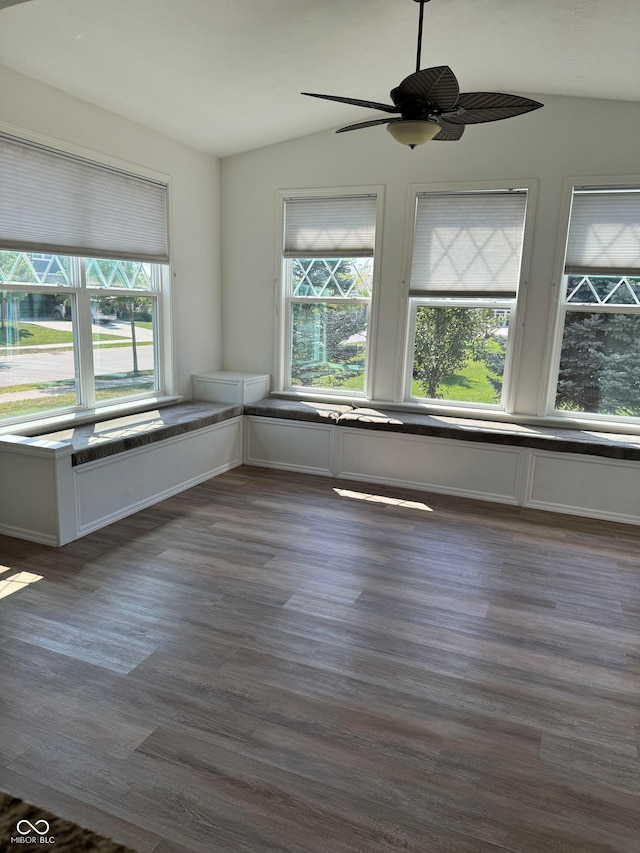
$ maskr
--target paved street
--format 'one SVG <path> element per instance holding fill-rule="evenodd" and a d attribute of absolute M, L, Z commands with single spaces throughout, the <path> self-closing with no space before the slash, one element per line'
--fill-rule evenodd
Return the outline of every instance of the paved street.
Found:
<path fill-rule="evenodd" d="M 75 374 L 74 355 L 67 344 L 52 344 L 35 348 L 31 353 L 26 346 L 10 352 L 0 350 L 0 386 L 5 388 L 17 385 L 73 379 Z M 94 362 L 96 374 L 108 374 L 129 373 L 133 368 L 133 356 L 131 346 L 115 346 L 105 343 L 94 346 Z M 137 347 L 138 363 L 138 370 L 148 370 L 153 368 L 153 348 L 149 343 L 152 339 L 152 330 L 136 328 L 136 340 L 141 345 Z M 102 335 L 112 335 L 121 338 L 131 338 L 130 323 L 111 323 L 107 325 L 93 325 L 93 331 Z M 71 332 L 70 323 L 63 321 L 44 321 L 37 324 L 47 327 Z M 11 394 L 3 394 L 2 399 L 6 401 L 13 398 L 34 397 L 34 391 L 19 391 Z M 120 343 L 127 344 L 123 339 Z"/>
<path fill-rule="evenodd" d="M 74 378 L 74 360 L 72 351 L 52 348 L 45 351 L 29 354 L 11 355 L 8 359 L 0 355 L 0 386 L 4 387 L 41 381 L 50 381 Z M 131 371 L 133 367 L 132 354 L 130 347 L 103 347 L 94 352 L 95 373 L 121 373 Z M 153 349 L 151 345 L 138 346 L 138 369 L 143 370 L 151 369 L 153 365 Z"/>

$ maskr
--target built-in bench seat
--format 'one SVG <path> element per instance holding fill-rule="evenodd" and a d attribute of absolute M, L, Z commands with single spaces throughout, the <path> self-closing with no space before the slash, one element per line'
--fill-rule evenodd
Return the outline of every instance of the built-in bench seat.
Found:
<path fill-rule="evenodd" d="M 0 492 L 0 533 L 53 545 L 63 545 L 232 468 L 242 464 L 243 405 L 211 402 L 184 402 L 152 410 L 32 436 L 8 435 L 0 437 L 0 466 L 3 476 Z"/>
<path fill-rule="evenodd" d="M 275 418 L 289 420 L 296 420 L 313 423 L 337 424 L 342 416 L 353 411 L 354 407 L 350 405 L 338 405 L 309 401 L 302 401 L 291 399 L 268 398 L 251 403 L 245 403 L 243 409 L 245 415 L 259 417 Z"/>
<path fill-rule="evenodd" d="M 376 482 L 625 522 L 640 524 L 640 436 L 432 415 L 410 410 L 347 406 L 271 398 L 244 406 L 246 424 L 244 461 L 248 464 Z"/>
<path fill-rule="evenodd" d="M 55 442 L 69 443 L 73 449 L 71 457 L 73 467 L 79 465 L 178 436 L 243 415 L 243 406 L 238 404 L 222 404 L 195 401 L 178 403 L 149 411 L 72 427 L 67 429 L 40 435 L 39 439 Z"/>
<path fill-rule="evenodd" d="M 577 453 L 610 458 L 640 461 L 640 435 L 617 434 L 557 427 L 539 427 L 485 420 L 432 415 L 414 411 L 382 408 L 367 408 L 274 398 L 270 398 L 244 405 L 244 415 L 321 423 L 333 423 L 339 426 L 414 435 L 430 436 L 530 448 L 567 453 Z"/>
<path fill-rule="evenodd" d="M 0 436 L 0 465 L 4 474 L 0 496 L 0 532 L 53 545 L 62 545 L 242 463 L 438 492 L 636 524 L 640 524 L 640 436 L 514 424 L 427 414 L 411 410 L 365 407 L 270 397 L 256 402 L 230 403 L 192 401 L 34 436 Z"/>
<path fill-rule="evenodd" d="M 429 415 L 417 412 L 385 409 L 354 408 L 338 417 L 338 425 L 358 428 L 454 439 L 529 448 L 566 453 L 577 453 L 617 459 L 640 460 L 640 436 L 551 427 L 540 427 L 472 419 Z"/>

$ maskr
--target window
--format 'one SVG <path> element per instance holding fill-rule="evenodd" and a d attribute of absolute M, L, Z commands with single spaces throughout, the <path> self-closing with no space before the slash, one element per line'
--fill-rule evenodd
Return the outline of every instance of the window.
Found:
<path fill-rule="evenodd" d="M 283 387 L 290 390 L 307 389 L 324 392 L 365 395 L 367 386 L 368 337 L 371 321 L 376 225 L 379 197 L 375 192 L 360 195 L 309 197 L 298 196 L 284 198 L 284 318 Z"/>
<path fill-rule="evenodd" d="M 0 200 L 0 421 L 26 420 L 52 414 L 70 413 L 157 394 L 162 390 L 161 294 L 167 278 L 166 186 L 23 141 L 0 135 L 0 182 L 4 188 Z"/>
<path fill-rule="evenodd" d="M 407 349 L 405 399 L 440 401 L 449 405 L 507 409 L 509 370 L 512 359 L 512 333 L 520 279 L 527 197 L 526 188 L 463 192 L 418 192 L 415 197 L 415 213 L 409 297 L 409 331 Z"/>
<path fill-rule="evenodd" d="M 577 414 L 610 419 L 640 417 L 640 241 L 640 188 L 593 188 L 573 188 L 571 211 L 562 285 L 554 369 L 554 414 L 568 416 Z"/>

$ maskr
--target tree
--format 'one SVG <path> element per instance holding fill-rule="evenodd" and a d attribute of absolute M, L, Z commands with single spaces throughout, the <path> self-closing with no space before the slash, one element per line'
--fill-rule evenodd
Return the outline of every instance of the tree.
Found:
<path fill-rule="evenodd" d="M 633 315 L 607 315 L 605 344 L 606 356 L 601 375 L 601 391 L 600 410 L 606 413 L 629 416 L 636 416 L 640 414 L 640 373 L 637 368 L 640 363 L 640 317 Z"/>
<path fill-rule="evenodd" d="M 370 285 L 351 259 L 292 259 L 292 292 L 297 297 L 313 297 L 307 302 L 297 302 L 292 305 L 292 340 L 291 363 L 294 384 L 340 384 L 348 374 L 347 361 L 352 369 L 364 368 L 364 346 L 344 343 L 351 337 L 365 331 L 367 323 L 367 309 L 365 305 L 345 304 L 339 300 L 346 296 L 368 296 Z"/>
<path fill-rule="evenodd" d="M 566 316 L 561 357 L 559 369 L 556 402 L 556 408 L 590 412 L 598 412 L 600 403 L 600 378 L 605 359 L 604 349 L 605 329 L 605 315 L 597 313 L 573 313 Z"/>
<path fill-rule="evenodd" d="M 367 324 L 367 311 L 365 306 L 318 303 L 298 304 L 293 305 L 292 342 L 292 368 L 299 382 L 306 385 L 313 377 L 326 376 L 330 364 L 357 363 L 364 370 L 364 345 L 347 344 L 346 341 L 354 335 L 365 332 Z"/>
<path fill-rule="evenodd" d="M 506 355 L 506 339 L 494 335 L 495 349 L 485 349 L 482 353 L 482 359 L 487 369 L 487 379 L 499 398 L 503 384 Z"/>
<path fill-rule="evenodd" d="M 413 375 L 428 398 L 435 398 L 439 396 L 438 387 L 443 380 L 464 366 L 477 339 L 485 336 L 486 332 L 485 311 L 470 308 L 424 307 L 417 309 Z"/>
<path fill-rule="evenodd" d="M 557 391 L 556 406 L 560 408 L 588 412 L 628 416 L 640 414 L 640 375 L 637 367 L 640 360 L 640 318 L 636 315 L 574 312 L 566 317 Z"/>

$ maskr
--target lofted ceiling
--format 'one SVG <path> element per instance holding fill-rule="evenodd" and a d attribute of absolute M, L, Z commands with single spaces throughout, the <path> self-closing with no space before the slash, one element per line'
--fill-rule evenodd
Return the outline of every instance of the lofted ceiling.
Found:
<path fill-rule="evenodd" d="M 410 0 L 0 0 L 0 64 L 214 155 L 225 156 L 381 115 L 364 109 L 300 96 L 301 90 L 389 102 L 389 90 L 414 70 L 419 4 Z M 640 101 L 640 0 L 432 0 L 425 5 L 422 66 L 450 65 L 464 91 L 494 91 L 536 96 L 557 95 Z M 382 133 L 381 127 L 356 133 Z"/>

